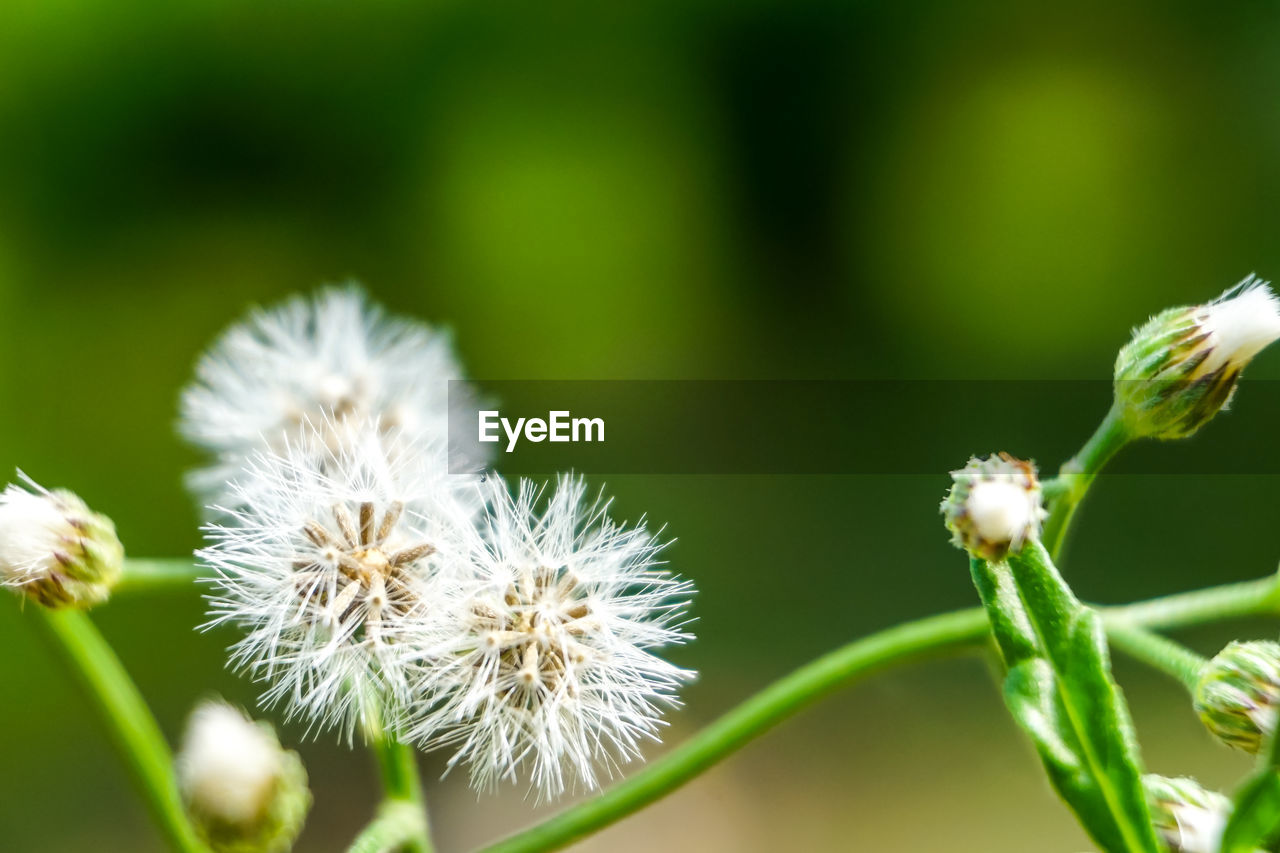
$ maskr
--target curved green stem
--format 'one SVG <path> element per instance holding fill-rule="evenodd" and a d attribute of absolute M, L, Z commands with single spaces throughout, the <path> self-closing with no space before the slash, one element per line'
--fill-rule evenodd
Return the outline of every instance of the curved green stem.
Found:
<path fill-rule="evenodd" d="M 126 558 L 120 578 L 113 589 L 113 593 L 124 593 L 128 594 L 162 589 L 188 587 L 193 586 L 198 579 L 208 575 L 208 571 L 188 557 L 181 558 Z"/>
<path fill-rule="evenodd" d="M 1130 436 L 1125 426 L 1121 406 L 1115 403 L 1087 442 L 1075 456 L 1062 465 L 1058 478 L 1045 486 L 1050 500 L 1048 514 L 1043 530 L 1042 541 L 1052 558 L 1057 558 L 1065 541 L 1074 514 L 1093 481 L 1107 462 L 1129 442 Z"/>
<path fill-rule="evenodd" d="M 662 758 L 612 788 L 533 827 L 485 849 L 484 853 L 534 853 L 559 849 L 654 802 L 820 698 L 863 677 L 901 663 L 975 646 L 987 639 L 989 627 L 984 609 L 974 608 L 934 616 L 900 625 L 852 642 L 787 675 L 732 710 Z M 1280 612 L 1276 578 L 1269 578 L 1174 595 L 1135 605 L 1101 608 L 1105 625 L 1123 627 L 1144 624 L 1150 627 L 1173 628 L 1233 617 Z"/>
<path fill-rule="evenodd" d="M 347 853 L 372 853 L 376 851 L 402 850 L 408 853 L 432 853 L 428 816 L 414 750 L 396 739 L 379 725 L 371 735 L 371 745 L 376 757 L 385 797 L 377 816 L 357 838 Z"/>
<path fill-rule="evenodd" d="M 1190 691 L 1195 691 L 1200 673 L 1207 660 L 1184 646 L 1151 631 L 1118 621 L 1108 626 L 1107 635 L 1112 645 L 1133 657 L 1161 671 L 1179 681 Z"/>
<path fill-rule="evenodd" d="M 173 773 L 172 755 L 159 727 L 133 682 L 112 650 L 85 613 L 74 610 L 53 611 L 35 606 L 33 615 L 44 627 L 64 659 L 77 676 L 130 768 L 139 789 L 173 849 L 187 853 L 207 853 L 207 847 L 200 841 L 184 810 Z"/>
<path fill-rule="evenodd" d="M 930 617 L 891 628 L 846 645 L 789 674 L 735 708 L 658 761 L 614 787 L 526 831 L 486 849 L 486 853 L 520 853 L 558 849 L 657 800 L 799 710 L 854 679 L 907 660 L 975 644 L 986 637 L 988 625 L 984 610 L 975 608 Z"/>

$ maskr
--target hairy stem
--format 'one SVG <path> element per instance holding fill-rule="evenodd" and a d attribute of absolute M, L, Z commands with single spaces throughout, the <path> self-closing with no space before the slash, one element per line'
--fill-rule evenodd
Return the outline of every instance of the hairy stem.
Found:
<path fill-rule="evenodd" d="M 651 765 L 608 790 L 486 849 L 485 853 L 530 853 L 559 849 L 654 802 L 820 698 L 867 675 L 913 660 L 976 646 L 988 638 L 989 625 L 984 609 L 975 608 L 938 615 L 897 626 L 858 640 L 825 655 L 777 681 L 732 710 Z M 1276 578 L 1269 578 L 1174 595 L 1135 605 L 1101 608 L 1105 625 L 1129 629 L 1136 625 L 1173 628 L 1240 616 L 1279 612 Z"/>
<path fill-rule="evenodd" d="M 1138 660 L 1147 664 L 1179 681 L 1191 691 L 1195 690 L 1201 671 L 1207 660 L 1184 646 L 1150 631 L 1120 622 L 1108 625 L 1107 634 L 1112 645 Z"/>
<path fill-rule="evenodd" d="M 1042 541 L 1052 558 L 1057 559 L 1065 541 L 1076 510 L 1095 478 L 1108 461 L 1129 442 L 1130 437 L 1123 421 L 1122 411 L 1118 404 L 1114 404 L 1090 438 L 1077 454 L 1061 466 L 1058 478 L 1045 488 L 1050 499 L 1042 536 Z"/>
<path fill-rule="evenodd" d="M 159 727 L 139 692 L 113 651 L 85 613 L 74 610 L 50 610 L 35 606 L 32 614 L 43 626 L 69 668 L 73 671 L 107 727 L 113 740 L 132 772 L 136 784 L 172 848 L 183 853 L 207 853 L 208 848 L 199 839 L 184 810 L 174 776 L 172 755 Z"/>

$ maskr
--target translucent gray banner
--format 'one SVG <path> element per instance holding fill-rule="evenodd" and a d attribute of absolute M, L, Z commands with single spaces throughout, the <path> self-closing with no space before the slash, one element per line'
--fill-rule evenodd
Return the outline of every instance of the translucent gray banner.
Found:
<path fill-rule="evenodd" d="M 940 380 L 866 381 L 499 381 L 451 382 L 450 469 L 464 472 L 482 457 L 505 474 L 543 474 L 569 470 L 591 474 L 779 475 L 784 474 L 937 474 L 963 465 L 969 456 L 1001 450 L 1036 460 L 1047 474 L 1078 450 L 1110 408 L 1113 390 L 1110 381 L 962 381 Z M 1139 441 L 1121 453 L 1107 472 L 1126 474 L 1280 474 L 1280 381 L 1243 381 L 1232 406 L 1193 438 L 1174 442 Z"/>

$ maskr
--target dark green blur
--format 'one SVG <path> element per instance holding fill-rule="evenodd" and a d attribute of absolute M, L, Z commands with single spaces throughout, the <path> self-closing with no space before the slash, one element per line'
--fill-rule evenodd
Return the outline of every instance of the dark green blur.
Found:
<path fill-rule="evenodd" d="M 134 4 L 11 0 L 0 7 L 0 482 L 17 466 L 44 484 L 71 488 L 111 517 L 134 555 L 181 555 L 199 544 L 197 516 L 180 483 L 196 456 L 173 436 L 176 396 L 202 346 L 247 307 L 327 282 L 358 278 L 389 308 L 451 326 L 472 376 L 497 379 L 848 378 L 1105 378 L 1130 328 L 1165 306 L 1207 299 L 1252 271 L 1280 278 L 1280 14 L 1268 3 L 1019 4 L 675 0 L 622 4 L 154 2 Z M 583 846 L 583 850 L 851 850 L 1075 853 L 1088 843 L 1054 799 L 979 661 L 932 664 L 842 693 L 658 806 Z M 697 580 L 697 642 L 673 655 L 702 674 L 673 720 L 669 744 L 779 674 L 837 644 L 909 617 L 976 603 L 963 556 L 950 548 L 936 509 L 949 480 L 936 477 L 608 477 L 618 515 L 668 524 L 671 566 Z M 0 850 L 154 852 L 160 844 L 96 720 L 8 596 L 0 602 Z M 1275 476 L 1104 476 L 1084 509 L 1063 570 L 1082 598 L 1112 602 L 1268 573 L 1280 558 Z M 212 691 L 251 706 L 255 688 L 221 669 L 231 632 L 193 633 L 203 614 L 196 594 L 117 600 L 95 615 L 175 738 L 192 703 Z M 1208 742 L 1178 686 L 1120 663 L 1150 769 L 1226 787 L 1249 763 Z M 375 807 L 371 759 L 323 740 L 302 744 L 318 802 L 299 850 L 340 851 Z M 432 785 L 433 816 L 444 851 L 465 849 L 535 817 L 521 790 L 478 800 L 459 774 Z M 1087 436 L 1064 428 L 1010 451 L 1053 467 Z M 1280 412 L 1251 408 L 1246 388 L 1229 415 L 1234 427 L 1280 437 Z M 1280 352 L 1269 351 L 1249 376 L 1280 378 Z M 1000 408 L 966 411 L 998 440 Z M 1188 638 L 1209 653 L 1232 635 L 1215 628 Z M 423 767 L 433 781 L 444 766 L 435 755 Z M 1241 630 L 1271 637 L 1274 623 Z"/>

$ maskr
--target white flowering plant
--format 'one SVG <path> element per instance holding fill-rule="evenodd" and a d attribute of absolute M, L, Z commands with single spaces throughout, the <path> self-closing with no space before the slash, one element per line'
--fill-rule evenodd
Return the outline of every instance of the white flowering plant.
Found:
<path fill-rule="evenodd" d="M 1280 336 L 1280 299 L 1252 276 L 1210 303 L 1162 312 L 1137 330 L 1116 359 L 1114 404 L 1080 452 L 1042 483 L 1033 464 L 1001 451 L 958 469 L 941 509 L 955 545 L 967 552 L 981 606 L 906 623 L 849 643 L 782 678 L 645 768 L 612 782 L 658 738 L 692 672 L 665 659 L 663 650 L 690 641 L 692 583 L 667 567 L 664 532 L 612 519 L 609 502 L 575 476 L 509 484 L 480 457 L 450 473 L 447 427 L 463 372 L 447 335 L 414 321 L 388 317 L 356 288 L 329 289 L 251 314 L 212 345 L 182 396 L 180 432 L 208 456 L 187 482 L 205 512 L 204 545 L 191 559 L 127 558 L 111 520 L 66 490 L 47 490 L 28 478 L 0 493 L 0 581 L 29 603 L 110 728 L 158 824 L 174 850 L 261 853 L 292 849 L 312 802 L 302 759 L 282 746 L 273 726 L 215 699 L 198 705 L 176 757 L 127 673 L 85 611 L 117 591 L 180 584 L 204 591 L 208 626 L 231 625 L 238 633 L 227 664 L 259 686 L 261 711 L 374 753 L 384 800 L 350 851 L 433 850 L 416 752 L 441 750 L 481 795 L 510 782 L 547 801 L 574 790 L 587 796 L 549 819 L 485 848 L 492 853 L 557 850 L 652 803 L 816 699 L 863 676 L 931 654 L 989 648 L 998 660 L 1007 709 L 1037 750 L 1051 784 L 1099 848 L 1110 853 L 1254 853 L 1280 844 L 1280 642 L 1235 641 L 1209 661 L 1156 632 L 1280 610 L 1280 580 L 1273 576 L 1121 606 L 1088 606 L 1075 597 L 1057 565 L 1075 510 L 1106 463 L 1132 440 L 1176 440 L 1195 433 L 1227 406 L 1250 359 Z M 1187 686 L 1188 707 L 1223 744 L 1257 756 L 1257 765 L 1230 797 L 1190 780 L 1146 774 L 1124 697 L 1110 670 L 1112 648 L 1158 668 Z"/>

